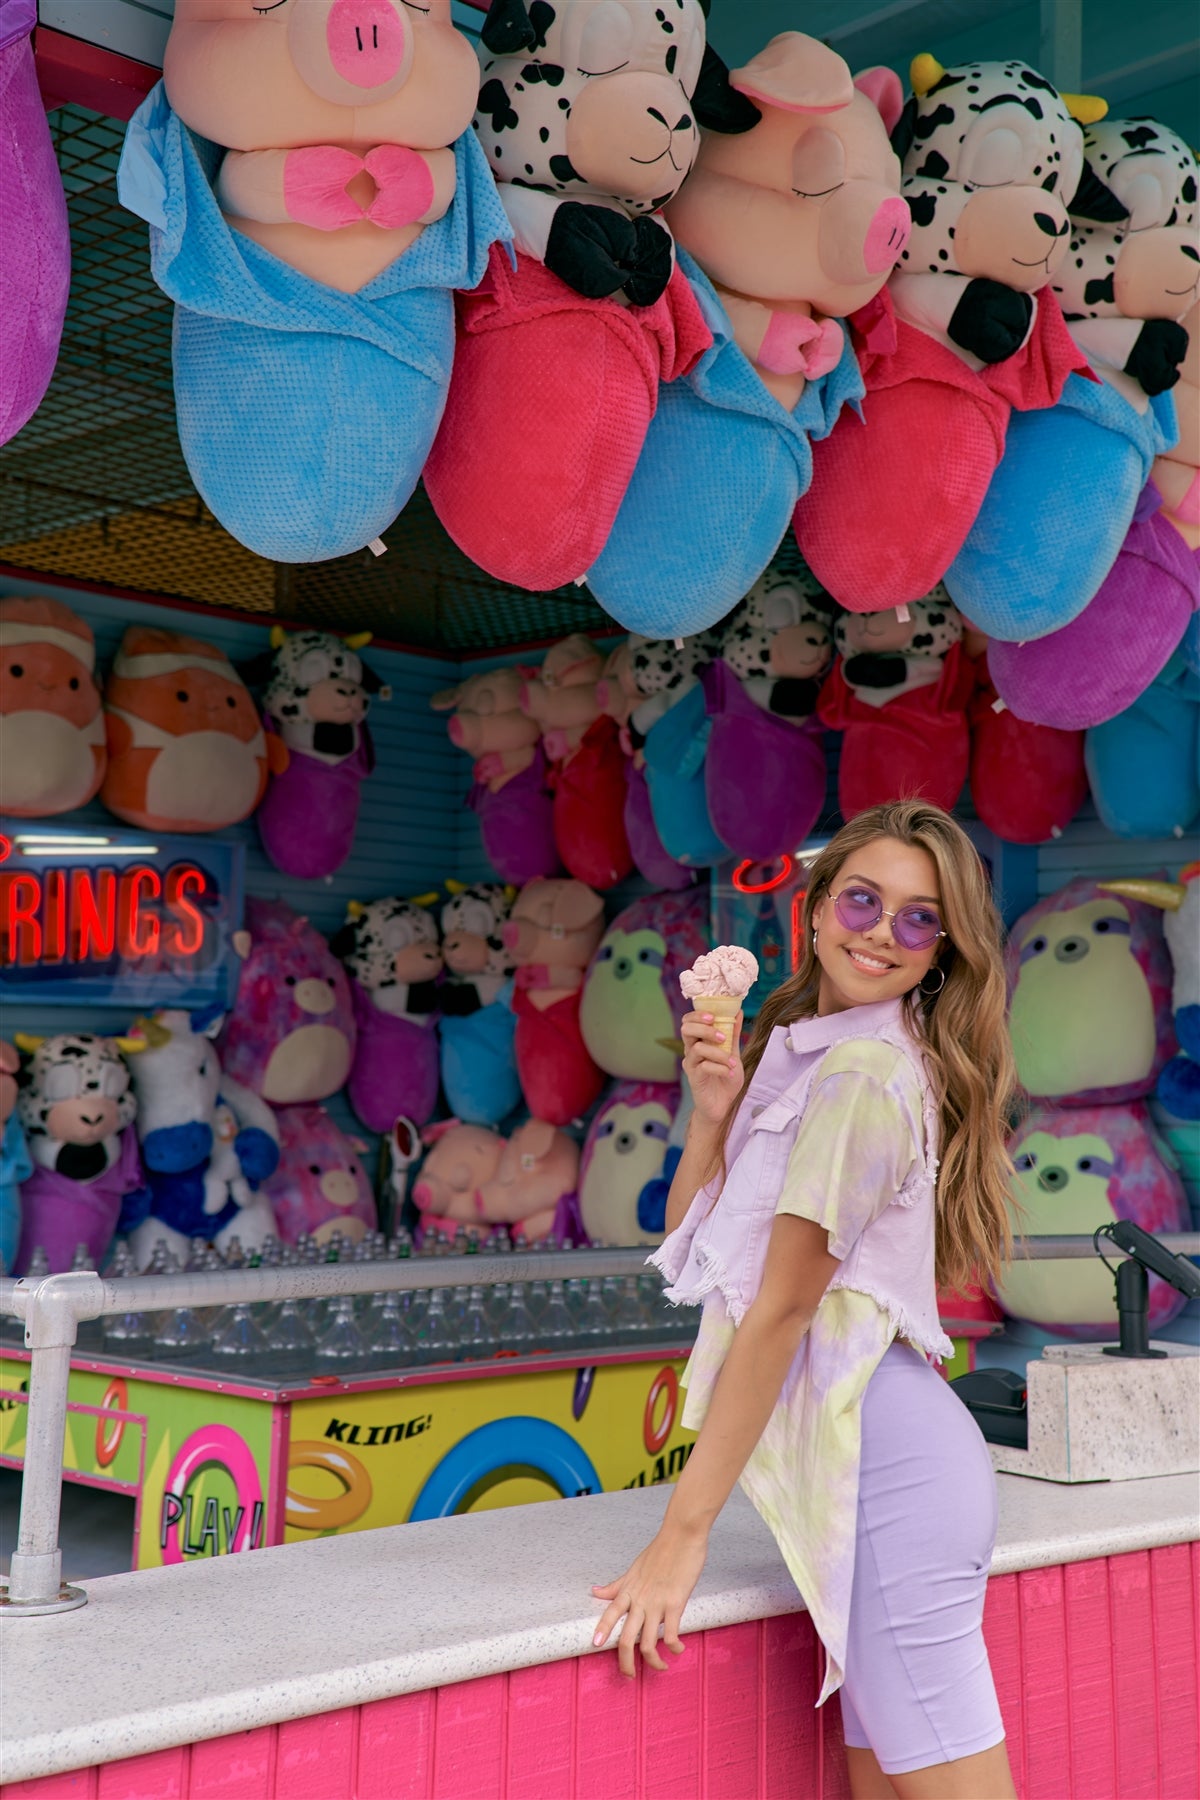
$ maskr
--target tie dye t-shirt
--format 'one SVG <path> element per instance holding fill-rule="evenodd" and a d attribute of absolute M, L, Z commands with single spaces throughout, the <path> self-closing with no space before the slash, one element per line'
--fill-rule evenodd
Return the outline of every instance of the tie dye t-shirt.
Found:
<path fill-rule="evenodd" d="M 841 1043 L 825 1055 L 812 1085 L 775 1210 L 814 1220 L 829 1232 L 829 1250 L 843 1264 L 827 1288 L 762 1435 L 742 1474 L 742 1485 L 774 1535 L 828 1655 L 820 1705 L 842 1682 L 855 1552 L 860 1454 L 861 1401 L 867 1384 L 899 1328 L 886 1304 L 854 1286 L 857 1247 L 866 1229 L 895 1201 L 924 1155 L 921 1084 L 909 1058 L 887 1042 L 863 1039 Z M 686 1374 L 685 1427 L 699 1429 L 736 1328 L 719 1291 L 706 1298 L 700 1328 Z M 932 1213 L 913 1209 L 913 1228 L 932 1230 Z"/>

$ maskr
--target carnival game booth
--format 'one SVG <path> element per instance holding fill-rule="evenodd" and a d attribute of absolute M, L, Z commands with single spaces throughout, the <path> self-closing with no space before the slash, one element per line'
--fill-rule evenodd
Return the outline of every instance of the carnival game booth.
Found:
<path fill-rule="evenodd" d="M 1014 1135 L 1013 1207 L 1062 1253 L 1020 1263 L 998 1293 L 943 1296 L 955 1375 L 970 1375 L 1016 1508 L 1054 1472 L 1047 1393 L 1093 1381 L 1118 1313 L 1089 1236 L 1128 1222 L 1190 1254 L 1200 1170 L 1196 961 L 1200 687 L 1196 570 L 1196 178 L 1182 84 L 1149 90 L 1187 35 L 1163 7 L 1137 43 L 1106 6 L 997 17 L 966 0 L 927 45 L 910 16 L 780 19 L 768 4 L 706 19 L 701 7 L 438 8 L 417 17 L 372 0 L 367 38 L 342 4 L 300 0 L 245 29 L 244 8 L 9 1 L 1 25 L 0 190 L 39 257 L 6 256 L 0 448 L 0 1089 L 4 1129 L 0 1248 L 31 1334 L 0 1337 L 0 1461 L 32 1466 L 39 1435 L 62 1439 L 66 1477 L 131 1499 L 137 1581 L 219 1583 L 243 1550 L 357 1579 L 385 1528 L 497 1531 L 458 1515 L 571 1495 L 587 1518 L 633 1519 L 688 1454 L 676 1402 L 689 1339 L 628 1247 L 657 1243 L 685 1126 L 678 975 L 713 941 L 753 950 L 763 996 L 792 970 L 807 858 L 845 815 L 916 790 L 958 812 L 988 865 L 1011 938 L 1012 1028 L 1028 1110 Z M 1141 1446 L 1096 1505 L 1070 1485 L 1006 1543 L 1009 1572 L 1073 1560 L 1121 1554 L 1059 1583 L 1068 1634 L 1103 1593 L 1148 1593 L 1164 1618 L 1182 1592 L 1176 1491 L 1136 1480 L 1160 1451 Z M 10 1616 L 60 1602 L 44 1472 L 32 1478 L 5 1625 L 36 1688 L 35 1632 L 96 1627 Z M 1163 1263 L 1133 1297 L 1187 1414 L 1200 1308 Z M 287 1762 L 275 1727 L 362 1695 L 343 1645 L 330 1680 L 252 1713 L 272 1769 Z M 1162 1792 L 1194 1787 L 1172 1720 L 1196 1733 L 1175 1686 L 1147 1681 Z M 759 1571 L 710 1616 L 766 1656 L 778 1573 Z M 1095 1771 L 1065 1724 L 1077 1791 L 1125 1793 L 1148 1744 L 1116 1733 Z M 436 1657 L 379 1676 L 415 1720 L 443 1716 L 426 1689 L 477 1671 Z M 506 1707 L 515 1666 L 576 1653 L 536 1616 L 525 1648 L 486 1652 Z M 193 1743 L 191 1714 L 124 1744 L 79 1715 L 107 1758 Z M 99 1268 L 121 1298 L 53 1338 L 52 1298 L 100 1291 Z M 26 1719 L 19 1778 L 83 1767 L 82 1736 L 48 1759 Z M 754 1756 L 774 1770 L 771 1681 L 762 1678 Z M 60 1412 L 38 1400 L 37 1352 L 55 1352 Z M 1013 1576 L 1018 1629 L 1027 1651 L 1037 1585 Z M 1050 1793 L 1030 1712 L 1025 1787 Z M 514 1567 L 542 1527 L 512 1513 Z M 568 1662 L 573 1707 L 601 1665 Z M 168 1775 L 202 1792 L 198 1749 Z M 1123 1490 L 1150 1509 L 1130 1537 Z"/>

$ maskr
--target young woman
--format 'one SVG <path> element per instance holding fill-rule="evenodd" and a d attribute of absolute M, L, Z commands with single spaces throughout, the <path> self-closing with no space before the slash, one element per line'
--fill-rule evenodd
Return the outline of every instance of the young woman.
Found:
<path fill-rule="evenodd" d="M 996 1523 L 996 1488 L 987 1449 L 975 1422 L 929 1362 L 952 1351 L 938 1321 L 935 1284 L 958 1286 L 999 1267 L 1012 1248 L 1005 1205 L 1007 1109 L 1013 1085 L 999 927 L 984 868 L 962 829 L 940 808 L 904 801 L 866 811 L 841 830 L 811 866 L 803 966 L 764 1003 L 746 1057 L 702 1010 L 684 1018 L 685 1066 L 696 1106 L 667 1207 L 668 1238 L 656 1256 L 678 1301 L 706 1303 L 688 1377 L 687 1424 L 701 1430 L 656 1537 L 621 1578 L 593 1591 L 608 1603 L 594 1641 L 606 1643 L 621 1618 L 619 1666 L 632 1676 L 635 1646 L 651 1668 L 665 1668 L 657 1642 L 678 1655 L 680 1616 L 703 1567 L 710 1526 L 739 1478 L 774 1533 L 825 1647 L 823 1700 L 839 1686 L 854 1800 L 1008 1800 L 1014 1793 L 980 1621 Z"/>

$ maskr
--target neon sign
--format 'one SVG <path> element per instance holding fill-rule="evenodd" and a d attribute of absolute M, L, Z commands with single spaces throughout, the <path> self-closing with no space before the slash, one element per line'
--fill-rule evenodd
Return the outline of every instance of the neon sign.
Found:
<path fill-rule="evenodd" d="M 210 839 L 166 839 L 154 842 L 127 831 L 117 837 L 22 829 L 0 823 L 0 996 L 52 1003 L 229 1004 L 236 982 L 231 938 L 242 917 L 242 847 Z"/>

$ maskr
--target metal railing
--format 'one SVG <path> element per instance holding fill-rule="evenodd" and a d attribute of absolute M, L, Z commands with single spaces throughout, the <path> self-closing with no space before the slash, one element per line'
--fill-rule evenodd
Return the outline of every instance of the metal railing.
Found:
<path fill-rule="evenodd" d="M 423 1258 L 375 1263 L 345 1263 L 179 1273 L 112 1278 L 86 1271 L 0 1281 L 0 1313 L 20 1317 L 30 1358 L 26 1437 L 18 1537 L 7 1583 L 0 1586 L 0 1613 L 36 1616 L 84 1605 L 86 1592 L 63 1583 L 59 1534 L 63 1452 L 71 1355 L 80 1323 L 112 1315 L 163 1311 L 178 1307 L 298 1300 L 474 1285 L 644 1274 L 645 1248 L 635 1248 Z M 1027 1237 L 1017 1251 L 1032 1259 L 1074 1259 L 1097 1254 L 1090 1235 Z M 1169 1250 L 1189 1256 L 1200 1256 L 1200 1232 L 1164 1235 L 1158 1240 Z M 1106 1254 L 1117 1258 L 1124 1253 L 1107 1243 Z"/>

